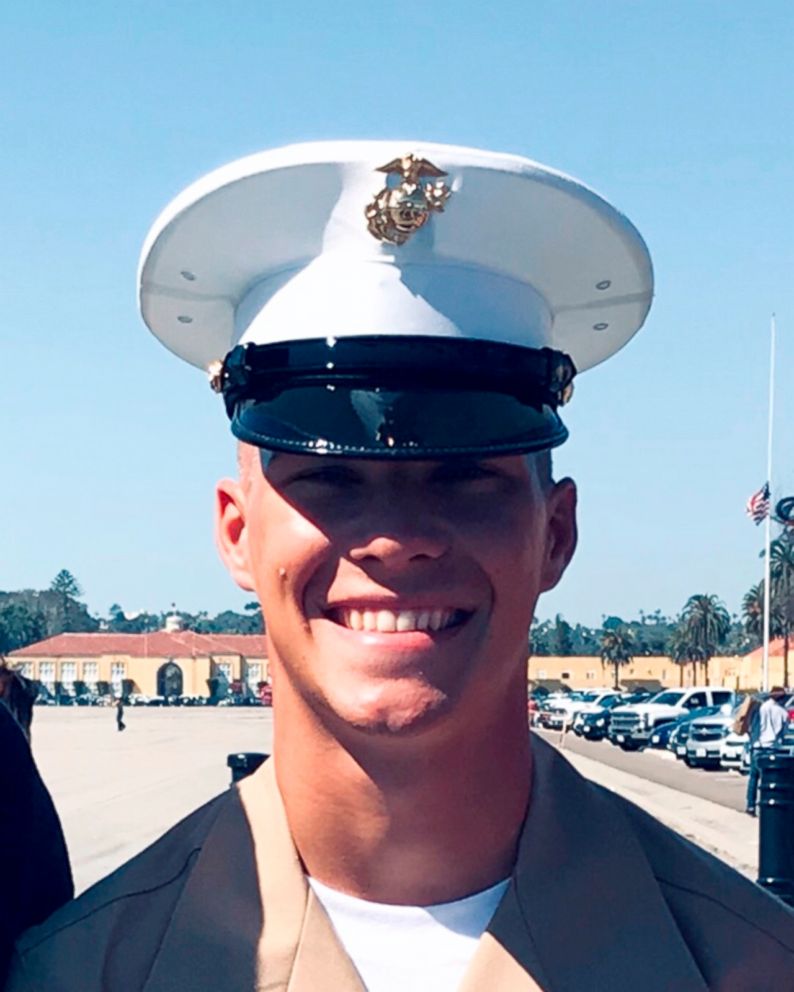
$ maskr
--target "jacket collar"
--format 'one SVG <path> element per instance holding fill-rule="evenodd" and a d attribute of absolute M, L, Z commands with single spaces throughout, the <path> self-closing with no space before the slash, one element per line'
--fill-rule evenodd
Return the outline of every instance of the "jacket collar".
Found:
<path fill-rule="evenodd" d="M 580 777 L 567 762 L 539 739 L 533 739 L 534 771 L 532 797 L 513 880 L 475 954 L 460 992 L 476 992 L 485 987 L 505 992 L 561 992 L 584 987 L 621 992 L 669 992 L 670 988 L 707 992 L 707 988 L 662 897 L 646 857 L 616 801 Z M 171 992 L 184 987 L 196 992 L 217 992 L 218 988 L 263 992 L 366 992 L 351 962 L 340 945 L 325 912 L 308 887 L 290 835 L 271 760 L 230 794 L 209 832 L 165 934 L 144 992 Z"/>
<path fill-rule="evenodd" d="M 543 741 L 533 735 L 533 781 L 530 805 L 520 842 L 512 883 L 487 930 L 551 992 L 588 987 L 616 992 L 667 992 L 671 989 L 706 992 L 708 988 L 666 904 L 648 860 L 617 798 L 582 778 L 562 756 Z"/>

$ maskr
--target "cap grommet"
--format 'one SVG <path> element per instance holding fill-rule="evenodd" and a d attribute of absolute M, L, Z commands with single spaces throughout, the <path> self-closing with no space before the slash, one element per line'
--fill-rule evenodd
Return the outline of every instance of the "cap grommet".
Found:
<path fill-rule="evenodd" d="M 189 324 L 193 322 L 193 317 L 186 315 L 178 315 L 177 320 L 181 323 L 185 324 Z"/>
<path fill-rule="evenodd" d="M 188 270 L 181 270 L 180 275 L 187 281 L 191 282 L 196 281 L 196 275 L 192 272 Z"/>
<path fill-rule="evenodd" d="M 606 279 L 598 282 L 595 287 L 598 290 L 604 290 L 608 289 L 611 285 L 611 280 Z"/>
<path fill-rule="evenodd" d="M 606 330 L 609 326 L 607 322 L 599 322 L 593 325 L 593 329 L 597 331 L 601 331 Z"/>

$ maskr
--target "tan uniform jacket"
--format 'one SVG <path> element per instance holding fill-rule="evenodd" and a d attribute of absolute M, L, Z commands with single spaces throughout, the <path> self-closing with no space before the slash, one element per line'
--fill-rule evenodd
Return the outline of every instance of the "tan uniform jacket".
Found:
<path fill-rule="evenodd" d="M 587 782 L 551 749 L 535 738 L 532 797 L 513 880 L 479 945 L 460 992 L 703 992 L 757 992 L 794 990 L 794 913 L 750 882 L 668 830 L 634 806 Z M 322 907 L 306 885 L 269 762 L 239 786 L 199 809 L 147 850 L 21 939 L 7 992 L 363 992 L 356 970 L 339 944 Z"/>

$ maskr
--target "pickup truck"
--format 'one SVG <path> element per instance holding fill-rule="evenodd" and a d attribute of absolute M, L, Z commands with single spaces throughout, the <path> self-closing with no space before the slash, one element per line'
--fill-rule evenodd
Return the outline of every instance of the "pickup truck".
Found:
<path fill-rule="evenodd" d="M 647 745 L 655 727 L 675 719 L 691 710 L 708 706 L 719 706 L 733 703 L 735 696 L 731 690 L 720 687 L 707 686 L 664 690 L 645 702 L 614 708 L 612 712 L 608 737 L 610 742 L 626 750 L 636 750 Z"/>

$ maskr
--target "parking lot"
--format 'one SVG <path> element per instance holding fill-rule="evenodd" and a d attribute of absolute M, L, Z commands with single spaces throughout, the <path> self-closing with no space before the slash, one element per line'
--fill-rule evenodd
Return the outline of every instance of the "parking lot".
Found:
<path fill-rule="evenodd" d="M 236 751 L 270 752 L 272 745 L 272 710 L 268 708 L 127 708 L 125 732 L 117 732 L 114 709 L 36 707 L 33 728 L 33 747 L 40 768 L 63 821 L 78 893 L 144 848 L 180 819 L 229 786 L 230 776 L 225 757 Z M 652 752 L 627 754 L 610 745 L 579 741 L 568 733 L 563 750 L 582 773 L 637 802 L 670 825 L 751 875 L 755 859 L 756 823 L 737 811 L 744 780 L 730 773 L 698 773 Z M 559 734 L 544 734 L 551 742 L 558 743 Z"/>
<path fill-rule="evenodd" d="M 626 752 L 606 741 L 587 741 L 569 732 L 565 735 L 563 749 L 578 754 L 644 779 L 718 804 L 740 812 L 745 809 L 746 778 L 735 771 L 703 770 L 688 767 L 668 750 L 656 749 Z M 560 742 L 560 733 L 538 730 L 539 735 L 553 743 Z"/>

